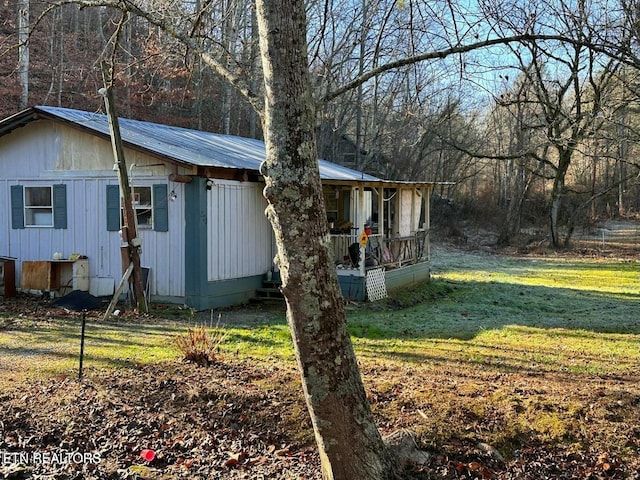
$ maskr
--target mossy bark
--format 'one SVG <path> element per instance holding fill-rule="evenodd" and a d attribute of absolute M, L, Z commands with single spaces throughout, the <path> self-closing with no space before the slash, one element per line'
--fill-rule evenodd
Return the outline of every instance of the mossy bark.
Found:
<path fill-rule="evenodd" d="M 257 0 L 257 9 L 266 99 L 264 125 L 267 159 L 261 168 L 266 181 L 265 194 L 268 204 L 267 214 L 273 226 L 278 248 L 276 260 L 280 269 L 287 306 L 287 316 L 294 343 L 303 386 L 322 461 L 323 479 L 365 480 L 387 479 L 395 477 L 395 461 L 388 451 L 374 423 L 347 328 L 343 302 L 330 252 L 330 241 L 317 159 L 315 110 L 308 73 L 304 1 L 298 0 Z"/>

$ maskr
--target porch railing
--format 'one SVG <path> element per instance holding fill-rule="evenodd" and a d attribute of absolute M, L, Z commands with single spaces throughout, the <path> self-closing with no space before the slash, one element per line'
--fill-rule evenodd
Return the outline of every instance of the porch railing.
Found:
<path fill-rule="evenodd" d="M 429 240 L 428 231 L 421 230 L 410 236 L 385 238 L 380 234 L 370 234 L 365 253 L 366 257 L 365 264 L 366 268 L 384 266 L 388 268 L 396 268 L 425 261 L 429 258 Z M 346 268 L 356 268 L 357 258 L 352 258 L 354 253 L 353 249 L 350 256 L 349 247 L 354 244 L 359 245 L 359 235 L 353 234 L 339 234 L 331 236 L 335 262 Z"/>
<path fill-rule="evenodd" d="M 349 248 L 352 244 L 360 242 L 357 233 L 351 233 L 349 234 L 332 234 L 331 239 L 334 255 L 334 260 L 336 264 L 341 264 L 347 266 L 352 263 L 349 252 Z"/>

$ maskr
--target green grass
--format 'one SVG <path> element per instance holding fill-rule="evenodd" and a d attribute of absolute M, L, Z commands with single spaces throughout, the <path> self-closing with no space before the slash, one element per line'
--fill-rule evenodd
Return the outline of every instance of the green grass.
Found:
<path fill-rule="evenodd" d="M 0 330 L 0 364 L 11 373 L 11 378 L 18 380 L 39 376 L 76 374 L 79 360 L 81 329 L 81 319 L 77 316 L 71 317 L 51 317 L 44 319 L 21 319 L 5 330 Z M 176 358 L 176 352 L 171 343 L 173 336 L 185 331 L 187 327 L 175 322 L 161 321 L 156 324 L 144 324 L 136 321 L 104 322 L 88 319 L 86 324 L 84 365 L 99 368 L 112 368 L 129 367 L 147 363 L 158 362 Z"/>
<path fill-rule="evenodd" d="M 526 370 L 567 372 L 614 373 L 634 372 L 640 361 L 640 329 L 638 263 L 625 261 L 591 262 L 581 260 L 525 259 L 439 252 L 432 282 L 410 290 L 395 293 L 388 304 L 406 306 L 399 310 L 359 311 L 350 316 L 349 323 L 356 347 L 364 356 L 401 358 L 405 361 L 451 363 L 463 362 L 491 366 L 505 371 Z"/>
<path fill-rule="evenodd" d="M 394 293 L 385 302 L 360 306 L 348 312 L 348 324 L 358 354 L 363 358 L 385 358 L 390 361 L 485 365 L 505 371 L 526 370 L 567 372 L 626 373 L 633 371 L 640 361 L 640 315 L 638 310 L 638 262 L 516 258 L 445 252 L 435 252 L 432 283 Z M 85 365 L 110 368 L 161 361 L 178 357 L 171 339 L 198 321 L 195 317 L 139 323 L 131 319 L 105 323 L 91 320 L 87 324 Z M 16 326 L 0 330 L 0 363 L 42 356 L 48 360 L 37 367 L 38 372 L 48 374 L 70 373 L 75 369 L 79 347 L 80 319 L 75 317 L 22 320 Z M 270 315 L 268 323 L 229 324 L 222 354 L 293 361 L 294 356 L 285 316 Z M 219 323 L 225 325 L 224 312 Z"/>
<path fill-rule="evenodd" d="M 268 359 L 278 359 L 288 361 L 293 361 L 295 357 L 289 329 L 283 314 L 282 317 L 270 324 L 248 327 L 240 327 L 230 326 L 225 328 L 228 332 L 227 342 L 221 348 L 229 354 L 239 354 L 245 356 L 258 357 Z M 224 315 L 222 324 L 224 324 Z"/>
<path fill-rule="evenodd" d="M 623 295 L 625 294 L 638 295 L 640 286 L 638 278 L 640 263 L 636 261 L 620 260 L 564 258 L 560 257 L 548 258 L 526 258 L 488 255 L 475 255 L 438 251 L 433 263 L 436 277 L 453 281 L 487 283 L 497 283 L 514 285 L 539 286 L 554 288 L 565 288 Z"/>

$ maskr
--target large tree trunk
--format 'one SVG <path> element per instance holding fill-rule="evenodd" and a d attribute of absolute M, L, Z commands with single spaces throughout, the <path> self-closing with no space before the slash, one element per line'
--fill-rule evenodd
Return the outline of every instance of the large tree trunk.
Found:
<path fill-rule="evenodd" d="M 287 316 L 295 347 L 304 390 L 319 449 L 324 479 L 363 480 L 389 479 L 395 476 L 395 464 L 373 421 L 347 328 L 342 298 L 333 264 L 317 158 L 315 131 L 315 111 L 308 74 L 305 13 L 303 0 L 257 0 L 257 7 L 266 99 L 264 124 L 267 158 L 262 168 L 266 180 L 265 195 L 269 203 L 268 216 L 274 228 L 278 249 L 277 261 L 280 267 L 287 307 Z"/>
<path fill-rule="evenodd" d="M 555 172 L 554 181 L 551 194 L 550 225 L 551 235 L 551 246 L 557 248 L 562 246 L 560 236 L 558 223 L 561 211 L 563 199 L 566 193 L 565 188 L 566 175 L 570 164 L 574 146 L 570 148 L 558 148 L 558 166 Z"/>
<path fill-rule="evenodd" d="M 557 180 L 554 183 L 551 196 L 550 222 L 551 244 L 552 247 L 559 247 L 561 243 L 560 238 L 558 222 L 561 205 L 564 192 L 564 183 Z"/>

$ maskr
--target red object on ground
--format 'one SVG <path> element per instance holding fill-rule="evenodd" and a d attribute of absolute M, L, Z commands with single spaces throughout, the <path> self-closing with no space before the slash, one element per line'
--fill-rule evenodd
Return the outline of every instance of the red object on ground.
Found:
<path fill-rule="evenodd" d="M 143 449 L 140 454 L 143 459 L 150 462 L 151 461 L 155 458 L 155 453 L 153 450 L 147 449 Z"/>

